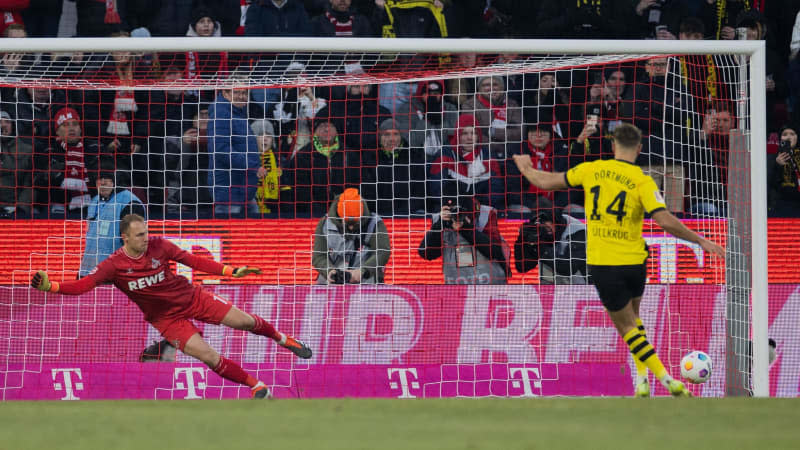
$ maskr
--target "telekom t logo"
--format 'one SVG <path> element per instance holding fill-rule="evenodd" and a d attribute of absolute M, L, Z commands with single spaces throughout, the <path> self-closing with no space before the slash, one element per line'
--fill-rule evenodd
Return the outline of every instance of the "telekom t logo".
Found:
<path fill-rule="evenodd" d="M 416 368 L 388 368 L 388 374 L 390 389 L 401 389 L 401 394 L 396 398 L 415 398 L 417 397 L 410 392 L 411 389 L 419 389 L 419 382 L 416 381 L 418 377 Z M 399 385 L 398 387 L 398 382 L 392 380 L 394 373 L 398 374 Z M 410 380 L 409 375 L 413 376 Z"/>
<path fill-rule="evenodd" d="M 84 389 L 84 385 L 82 381 L 81 368 L 57 368 L 55 369 L 51 369 L 52 379 L 54 383 L 53 386 L 55 391 L 64 391 L 65 395 L 60 400 L 80 400 L 80 398 L 75 395 L 75 391 L 79 391 Z M 61 375 L 63 382 L 57 382 L 60 373 Z M 73 373 L 77 377 L 74 383 L 72 377 Z"/>
<path fill-rule="evenodd" d="M 521 387 L 523 390 L 521 397 L 537 397 L 538 395 L 534 393 L 533 388 L 537 389 L 541 392 L 541 382 L 539 368 L 516 367 L 512 367 L 509 372 L 512 379 L 511 384 L 512 387 L 518 389 Z M 517 374 L 519 374 L 519 379 L 515 379 Z"/>
<path fill-rule="evenodd" d="M 183 368 L 176 368 L 174 372 L 175 388 L 178 389 L 187 389 L 187 394 L 183 399 L 201 399 L 202 397 L 198 394 L 197 390 L 203 390 L 206 388 L 206 384 L 203 380 L 205 375 L 205 369 L 198 367 L 187 367 Z M 184 376 L 185 382 L 178 381 L 182 375 Z M 198 381 L 195 384 L 195 373 L 198 377 Z"/>

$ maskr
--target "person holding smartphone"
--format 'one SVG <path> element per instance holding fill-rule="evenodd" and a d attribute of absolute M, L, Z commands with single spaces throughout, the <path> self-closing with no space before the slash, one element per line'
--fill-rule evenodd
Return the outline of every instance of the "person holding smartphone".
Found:
<path fill-rule="evenodd" d="M 603 108 L 601 104 L 591 104 L 586 107 L 584 126 L 580 133 L 570 147 L 570 159 L 569 166 L 572 167 L 581 162 L 599 159 L 608 159 L 613 157 L 613 153 L 610 139 L 605 135 L 606 129 L 602 114 Z"/>
<path fill-rule="evenodd" d="M 800 127 L 793 124 L 781 127 L 779 151 L 776 155 L 767 155 L 770 160 L 774 159 L 768 166 L 768 181 L 769 187 L 768 212 L 770 217 L 800 217 L 800 145 L 798 145 L 798 133 Z"/>

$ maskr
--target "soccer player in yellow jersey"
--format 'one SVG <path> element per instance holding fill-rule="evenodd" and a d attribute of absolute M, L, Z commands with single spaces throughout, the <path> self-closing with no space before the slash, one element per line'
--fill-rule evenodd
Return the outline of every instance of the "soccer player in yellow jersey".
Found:
<path fill-rule="evenodd" d="M 630 349 L 637 368 L 635 391 L 636 397 L 648 397 L 650 393 L 647 370 L 651 370 L 673 396 L 692 396 L 684 384 L 670 376 L 652 346 L 647 340 L 645 330 L 639 315 L 639 307 L 645 284 L 647 247 L 641 235 L 644 212 L 648 213 L 664 230 L 681 239 L 698 244 L 707 252 L 724 257 L 723 248 L 691 231 L 666 209 L 662 196 L 652 178 L 642 172 L 641 168 L 634 163 L 642 147 L 640 130 L 631 124 L 621 124 L 614 131 L 613 147 L 615 159 L 581 163 L 566 172 L 553 173 L 535 169 L 528 155 L 513 155 L 515 163 L 529 182 L 542 189 L 553 190 L 582 186 L 584 190 L 587 225 L 587 265 L 589 274 L 607 311 L 617 330 Z"/>

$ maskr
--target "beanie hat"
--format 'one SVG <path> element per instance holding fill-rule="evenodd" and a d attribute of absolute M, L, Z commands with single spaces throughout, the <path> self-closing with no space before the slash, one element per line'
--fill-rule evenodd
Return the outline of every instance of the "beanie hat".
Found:
<path fill-rule="evenodd" d="M 379 130 L 381 132 L 387 131 L 395 129 L 400 131 L 400 126 L 399 128 L 397 121 L 392 118 L 388 118 L 386 119 L 380 123 Z"/>
<path fill-rule="evenodd" d="M 63 107 L 56 113 L 55 118 L 56 128 L 60 127 L 65 121 L 74 119 L 75 120 L 80 121 L 80 117 L 75 109 L 68 107 Z"/>
<path fill-rule="evenodd" d="M 206 17 L 210 18 L 212 22 L 216 22 L 216 19 L 213 13 L 209 8 L 202 4 L 192 11 L 190 25 L 192 29 L 194 29 L 198 21 L 203 18 Z"/>
<path fill-rule="evenodd" d="M 356 188 L 347 188 L 339 197 L 337 207 L 337 212 L 340 218 L 344 219 L 351 218 L 355 218 L 360 219 L 363 214 L 363 205 L 361 196 Z"/>

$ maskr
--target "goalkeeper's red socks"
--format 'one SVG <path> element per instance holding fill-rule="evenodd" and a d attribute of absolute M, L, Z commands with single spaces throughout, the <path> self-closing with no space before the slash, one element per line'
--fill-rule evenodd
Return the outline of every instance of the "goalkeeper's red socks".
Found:
<path fill-rule="evenodd" d="M 258 383 L 258 380 L 244 371 L 244 369 L 233 361 L 228 359 L 223 356 L 220 356 L 220 360 L 216 366 L 212 368 L 213 371 L 223 378 L 233 381 L 240 384 L 246 385 L 251 388 L 255 387 Z"/>
<path fill-rule="evenodd" d="M 254 314 L 249 314 L 254 318 L 255 322 L 254 327 L 250 331 L 251 333 L 267 337 L 279 342 L 284 338 L 283 334 L 278 332 L 272 325 L 262 318 Z"/>

